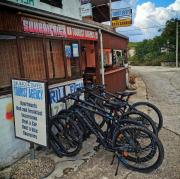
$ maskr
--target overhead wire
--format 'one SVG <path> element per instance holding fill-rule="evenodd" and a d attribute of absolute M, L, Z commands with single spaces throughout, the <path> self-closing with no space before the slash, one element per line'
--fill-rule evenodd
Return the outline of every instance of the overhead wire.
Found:
<path fill-rule="evenodd" d="M 154 28 L 165 27 L 165 25 L 160 25 L 162 26 L 158 26 L 146 27 L 138 29 L 128 30 L 122 30 L 124 31 L 118 30 L 118 32 L 122 32 L 135 31 L 143 29 L 147 29 Z"/>

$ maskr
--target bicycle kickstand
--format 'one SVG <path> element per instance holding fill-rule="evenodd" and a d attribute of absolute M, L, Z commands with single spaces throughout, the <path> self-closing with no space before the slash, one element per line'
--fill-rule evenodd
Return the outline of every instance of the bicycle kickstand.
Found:
<path fill-rule="evenodd" d="M 120 162 L 118 158 L 118 162 L 115 174 L 115 176 L 117 176 L 119 167 Z"/>
<path fill-rule="evenodd" d="M 111 162 L 110 165 L 113 165 L 116 154 L 114 154 Z"/>

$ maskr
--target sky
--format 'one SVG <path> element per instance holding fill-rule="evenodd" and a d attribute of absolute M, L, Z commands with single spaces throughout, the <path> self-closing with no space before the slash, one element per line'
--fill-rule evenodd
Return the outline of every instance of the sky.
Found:
<path fill-rule="evenodd" d="M 120 0 L 122 1 L 112 3 L 112 9 L 124 8 L 128 7 L 132 8 L 133 12 L 133 16 L 132 21 L 133 19 L 133 23 L 132 25 L 128 27 L 124 27 L 116 28 L 116 32 L 120 33 L 129 37 L 129 41 L 132 42 L 136 42 L 141 41 L 145 39 L 151 39 L 156 36 L 160 35 L 160 32 L 157 31 L 165 26 L 166 21 L 171 19 L 172 18 L 176 18 L 180 19 L 180 0 Z"/>

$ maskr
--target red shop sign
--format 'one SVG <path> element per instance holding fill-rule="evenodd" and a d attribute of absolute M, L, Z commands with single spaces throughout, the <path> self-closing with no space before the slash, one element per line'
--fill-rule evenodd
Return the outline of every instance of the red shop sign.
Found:
<path fill-rule="evenodd" d="M 45 21 L 35 19 L 26 17 L 22 17 L 22 21 L 23 29 L 24 32 L 40 34 L 54 36 L 59 36 L 74 39 L 94 40 L 96 40 L 98 39 L 98 33 L 94 31 L 83 29 L 67 26 L 60 24 L 53 23 Z"/>
<path fill-rule="evenodd" d="M 77 39 L 92 40 L 97 40 L 98 38 L 98 34 L 97 32 L 83 29 L 76 28 L 67 26 L 67 36 L 68 38 Z"/>
<path fill-rule="evenodd" d="M 23 26 L 23 31 L 25 32 L 41 34 L 53 36 L 58 36 L 65 37 L 67 36 L 66 32 L 66 28 L 65 25 L 58 24 L 52 23 L 51 23 L 44 21 L 37 20 L 30 18 L 24 18 L 23 16 L 22 20 Z"/>

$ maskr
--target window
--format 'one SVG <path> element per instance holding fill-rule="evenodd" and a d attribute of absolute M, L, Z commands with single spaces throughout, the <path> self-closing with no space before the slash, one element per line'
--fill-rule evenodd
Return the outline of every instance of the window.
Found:
<path fill-rule="evenodd" d="M 62 8 L 62 0 L 40 0 L 40 2 L 42 2 L 56 7 Z"/>
<path fill-rule="evenodd" d="M 80 61 L 79 63 L 79 58 L 71 58 L 71 77 L 79 77 L 80 75 L 80 69 L 79 65 Z"/>
<path fill-rule="evenodd" d="M 24 68 L 25 78 L 29 78 L 37 80 L 46 79 L 45 67 L 44 60 L 43 46 L 42 39 L 32 38 L 21 37 L 20 42 L 21 40 L 21 47 L 23 63 Z"/>
<path fill-rule="evenodd" d="M 48 61 L 49 77 L 52 78 L 65 78 L 65 71 L 63 55 L 63 48 L 62 41 L 58 40 L 46 40 L 46 45 Z"/>
<path fill-rule="evenodd" d="M 0 88 L 4 88 L 10 86 L 11 82 L 10 79 L 16 77 L 20 77 L 20 72 L 18 58 L 17 50 L 16 37 L 14 36 L 4 35 L 0 35 Z"/>

